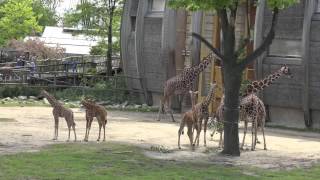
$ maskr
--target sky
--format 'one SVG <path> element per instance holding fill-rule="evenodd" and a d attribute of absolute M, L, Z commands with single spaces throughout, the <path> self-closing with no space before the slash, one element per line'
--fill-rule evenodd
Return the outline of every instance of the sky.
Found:
<path fill-rule="evenodd" d="M 75 8 L 77 3 L 81 1 L 79 0 L 62 0 L 62 1 L 59 5 L 56 10 L 59 15 L 60 16 L 62 17 L 65 12 L 73 8 Z"/>

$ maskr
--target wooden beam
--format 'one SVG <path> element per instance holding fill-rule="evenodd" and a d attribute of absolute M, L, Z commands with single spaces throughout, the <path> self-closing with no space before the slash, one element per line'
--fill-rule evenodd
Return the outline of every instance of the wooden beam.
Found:
<path fill-rule="evenodd" d="M 316 4 L 316 0 L 306 0 L 305 3 L 304 18 L 303 22 L 302 43 L 302 65 L 304 70 L 303 89 L 303 103 L 304 119 L 306 127 L 311 128 L 312 126 L 312 119 L 310 111 L 309 92 L 310 79 L 309 68 L 309 56 L 310 36 L 311 22 L 313 14 L 315 10 Z"/>

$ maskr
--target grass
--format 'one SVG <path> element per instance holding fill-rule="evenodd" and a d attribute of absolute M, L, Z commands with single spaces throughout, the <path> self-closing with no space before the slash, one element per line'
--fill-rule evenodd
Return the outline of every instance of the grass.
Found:
<path fill-rule="evenodd" d="M 93 143 L 88 144 L 60 144 L 49 146 L 39 152 L 33 153 L 24 153 L 13 155 L 0 156 L 0 179 L 4 179 L 8 180 L 13 179 L 79 179 L 145 179 L 194 179 L 237 180 L 273 179 L 290 180 L 297 180 L 303 179 L 308 180 L 320 178 L 320 167 L 315 167 L 307 170 L 299 169 L 291 171 L 279 171 L 255 170 L 251 168 L 242 168 L 228 167 L 197 163 L 192 163 L 158 160 L 154 160 L 144 156 L 141 149 L 136 147 L 126 145 L 111 143 L 103 143 L 99 144 Z M 243 173 L 248 171 L 251 173 Z"/>

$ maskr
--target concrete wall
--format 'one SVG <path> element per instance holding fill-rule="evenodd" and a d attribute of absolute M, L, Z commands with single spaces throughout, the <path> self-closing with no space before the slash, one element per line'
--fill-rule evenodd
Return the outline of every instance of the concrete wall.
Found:
<path fill-rule="evenodd" d="M 279 17 L 279 21 L 276 27 L 276 36 L 266 56 L 262 62 L 262 69 L 258 69 L 265 76 L 279 69 L 282 64 L 287 64 L 290 68 L 294 77 L 290 79 L 283 77 L 278 80 L 271 86 L 266 89 L 263 94 L 265 104 L 269 107 L 269 113 L 271 124 L 290 127 L 305 128 L 304 103 L 307 102 L 310 109 L 310 115 L 313 120 L 313 128 L 320 128 L 320 100 L 316 97 L 320 97 L 320 49 L 320 16 L 314 13 L 311 23 L 310 38 L 306 42 L 304 37 L 303 31 L 307 28 L 304 25 L 307 20 L 304 13 L 307 5 L 306 1 L 300 1 L 300 3 L 281 12 Z M 264 36 L 268 33 L 272 16 L 269 10 L 265 9 L 263 22 Z M 302 51 L 307 48 L 303 46 L 308 46 L 307 56 Z M 309 101 L 305 101 L 303 95 L 306 93 Z M 309 67 L 307 70 L 304 65 L 306 63 Z M 305 80 L 307 79 L 307 89 L 305 86 Z M 306 78 L 306 74 L 310 77 Z M 308 89 L 308 93 L 304 90 Z M 304 57 L 309 57 L 305 60 Z M 306 45 L 302 43 L 307 42 Z"/>

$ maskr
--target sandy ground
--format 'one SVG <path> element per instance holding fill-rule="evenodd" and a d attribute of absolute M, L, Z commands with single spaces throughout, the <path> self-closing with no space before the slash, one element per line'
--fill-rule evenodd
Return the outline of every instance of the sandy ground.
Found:
<path fill-rule="evenodd" d="M 320 134 L 314 133 L 305 133 L 285 130 L 266 128 L 267 151 L 263 150 L 263 144 L 257 144 L 257 149 L 253 152 L 249 150 L 242 151 L 240 157 L 231 157 L 221 156 L 217 148 L 219 135 L 215 135 L 212 140 L 207 132 L 207 147 L 203 147 L 203 133 L 201 134 L 200 147 L 193 151 L 190 149 L 186 135 L 181 136 L 182 150 L 177 149 L 177 134 L 179 123 L 174 123 L 170 122 L 169 117 L 161 122 L 155 121 L 156 113 L 143 113 L 112 111 L 108 113 L 107 136 L 107 141 L 114 141 L 133 144 L 140 146 L 146 149 L 145 154 L 153 158 L 183 161 L 201 161 L 229 166 L 240 166 L 244 165 L 270 169 L 289 169 L 297 167 L 309 167 L 320 162 Z M 52 108 L 42 107 L 0 107 L 0 154 L 10 154 L 20 152 L 28 152 L 37 151 L 45 145 L 56 143 L 66 143 L 67 137 L 67 129 L 65 121 L 61 118 L 59 126 L 59 137 L 58 141 L 52 141 L 53 133 L 53 125 Z M 85 126 L 84 111 L 80 109 L 74 109 L 75 115 L 77 135 L 80 142 L 84 138 Z M 98 134 L 98 125 L 94 120 L 90 134 L 89 141 L 95 141 Z M 154 151 L 149 151 L 151 146 L 164 146 L 170 150 L 170 153 L 161 153 Z M 248 133 L 245 148 L 250 149 L 251 141 L 251 134 Z M 176 119 L 180 120 L 180 115 L 176 115 Z M 258 137 L 262 140 L 261 132 Z M 242 139 L 242 132 L 239 137 Z M 73 133 L 71 137 L 73 141 Z"/>

